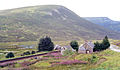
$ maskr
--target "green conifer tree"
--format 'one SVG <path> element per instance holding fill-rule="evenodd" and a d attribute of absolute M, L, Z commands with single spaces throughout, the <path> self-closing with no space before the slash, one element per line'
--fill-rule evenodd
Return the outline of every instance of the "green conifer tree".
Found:
<path fill-rule="evenodd" d="M 106 35 L 102 42 L 103 46 L 103 50 L 104 50 L 110 47 L 110 44 L 107 36 Z"/>
<path fill-rule="evenodd" d="M 71 47 L 77 51 L 78 51 L 78 48 L 79 46 L 77 41 L 71 41 L 70 46 L 71 44 Z"/>
<path fill-rule="evenodd" d="M 38 51 L 52 51 L 54 49 L 54 45 L 52 41 L 51 42 L 51 38 L 46 36 L 45 38 L 41 38 L 39 43 L 38 46 Z"/>

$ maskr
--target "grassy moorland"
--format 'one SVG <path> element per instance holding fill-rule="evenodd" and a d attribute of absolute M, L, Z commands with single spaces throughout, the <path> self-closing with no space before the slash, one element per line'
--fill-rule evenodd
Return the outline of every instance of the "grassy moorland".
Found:
<path fill-rule="evenodd" d="M 37 57 L 37 60 L 36 58 L 32 58 L 20 60 L 13 63 L 13 65 L 7 66 L 0 69 L 21 69 L 19 68 L 23 69 L 34 70 L 34 69 L 39 70 L 68 70 L 119 70 L 120 68 L 120 54 L 117 52 L 115 52 L 109 49 L 108 49 L 100 52 L 99 52 L 91 54 L 79 54 L 75 52 L 74 53 L 68 52 L 71 54 L 69 55 L 61 55 L 60 53 L 50 54 L 42 56 Z M 3 53 L 2 55 L 1 53 L 0 55 L 0 60 L 3 60 L 8 59 L 10 58 L 5 58 L 6 54 L 5 55 L 4 53 L 9 53 L 7 52 L 11 51 L 13 52 L 15 56 L 14 58 L 21 57 L 22 57 L 21 54 L 23 54 L 23 50 L 24 52 L 29 51 L 29 52 L 33 51 L 37 51 L 37 47 L 38 43 L 37 41 L 32 41 L 28 42 L 14 42 L 0 43 L 0 45 L 5 46 L 11 47 L 13 46 L 9 46 L 14 44 L 19 45 L 34 45 L 32 44 L 36 45 L 35 48 L 31 49 L 15 49 L 15 48 L 4 50 L 0 50 L 0 52 Z M 66 45 L 69 45 L 70 41 L 54 41 L 54 44 L 57 44 L 62 46 Z M 109 41 L 113 44 L 116 44 L 114 43 L 119 42 L 119 40 L 114 40 L 110 39 Z M 85 63 L 71 63 L 74 62 L 80 62 L 78 61 L 88 62 L 84 64 Z M 80 41 L 77 43 L 81 44 L 85 41 Z M 46 53 L 44 52 L 38 52 L 40 53 L 35 53 L 37 54 Z M 36 54 L 31 54 L 29 55 L 23 55 L 26 56 L 34 55 Z M 96 40 L 93 40 L 94 43 Z M 68 64 L 64 64 L 67 62 Z M 100 41 L 101 40 L 99 40 L 96 41 Z M 4 48 L 3 46 L 2 48 Z M 65 60 L 66 62 L 64 62 Z"/>
<path fill-rule="evenodd" d="M 43 56 L 38 57 L 38 59 L 33 58 L 17 61 L 14 65 L 14 67 L 12 66 L 1 68 L 2 69 L 6 69 L 11 67 L 11 69 L 14 68 L 14 69 L 21 68 L 31 70 L 42 70 L 40 69 L 45 70 L 119 70 L 120 68 L 120 60 L 119 62 L 120 58 L 119 59 L 120 55 L 120 54 L 116 52 L 112 51 L 108 49 L 109 50 L 104 50 L 104 51 L 91 54 L 82 54 L 74 53 L 73 55 L 67 56 L 63 56 L 58 53 L 54 54 L 51 54 Z M 77 63 L 73 64 L 67 63 L 69 64 L 60 64 L 59 62 L 67 61 L 71 61 L 71 60 L 75 61 L 76 60 L 86 61 L 88 63 L 86 64 L 81 64 Z M 27 64 L 29 65 L 27 66 L 22 66 L 26 64 Z M 31 63 L 33 64 L 30 64 Z"/>
<path fill-rule="evenodd" d="M 11 52 L 14 52 L 15 56 L 18 57 L 23 53 L 23 50 L 25 52 L 25 51 L 30 51 L 30 52 L 33 50 L 35 51 L 37 51 L 38 41 L 27 41 L 27 42 L 2 42 L 0 43 L 0 48 L 1 48 L 0 53 L 3 53 L 3 54 L 0 54 L 0 57 L 1 57 L 0 60 L 2 60 L 7 58 L 4 58 L 7 52 L 7 53 L 11 51 Z M 54 41 L 54 43 L 55 45 L 65 46 L 70 44 L 70 41 Z M 19 45 L 25 45 L 26 47 L 27 45 L 35 45 L 34 48 L 31 49 L 28 48 L 26 49 L 26 48 L 20 49 Z M 111 38 L 110 41 L 111 43 L 117 42 L 118 40 L 112 40 Z M 78 41 L 79 44 L 81 44 L 84 43 L 84 41 Z M 101 40 L 92 40 L 94 43 L 95 41 L 101 41 Z M 18 46 L 18 49 L 15 47 Z M 8 49 L 6 50 L 6 49 Z M 5 53 L 5 54 L 4 54 Z"/>
<path fill-rule="evenodd" d="M 31 68 L 35 68 L 38 69 L 43 67 L 43 70 L 45 69 L 46 70 L 119 70 L 120 68 L 120 60 L 119 62 L 120 58 L 119 59 L 120 55 L 120 54 L 116 52 L 110 50 L 106 50 L 104 51 L 92 54 L 76 54 L 73 58 L 72 55 L 62 60 L 68 60 L 66 61 L 73 60 L 81 60 L 89 62 L 90 63 L 86 64 L 75 64 L 61 65 L 52 66 L 52 68 L 50 62 L 54 62 L 54 61 L 58 62 L 56 61 L 61 61 L 61 59 L 52 60 L 52 59 L 41 61 L 43 62 L 36 63 L 36 64 L 31 66 Z M 94 56 L 97 58 L 93 59 L 91 58 Z M 92 59 L 90 61 L 88 61 L 88 59 Z"/>

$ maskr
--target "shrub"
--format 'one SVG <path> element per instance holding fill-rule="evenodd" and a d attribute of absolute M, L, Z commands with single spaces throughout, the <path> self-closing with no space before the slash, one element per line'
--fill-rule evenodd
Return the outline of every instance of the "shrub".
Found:
<path fill-rule="evenodd" d="M 105 37 L 101 43 L 98 42 L 98 41 L 93 44 L 95 45 L 93 51 L 95 52 L 96 51 L 100 51 L 108 49 L 110 46 L 110 44 L 107 36 L 105 36 Z"/>
<path fill-rule="evenodd" d="M 32 51 L 31 54 L 35 54 L 35 51 Z"/>
<path fill-rule="evenodd" d="M 77 41 L 71 41 L 70 46 L 71 44 L 71 47 L 77 51 L 78 51 L 78 48 L 79 46 Z"/>
<path fill-rule="evenodd" d="M 21 54 L 21 56 L 24 56 L 24 54 Z"/>
<path fill-rule="evenodd" d="M 102 44 L 97 41 L 97 42 L 94 43 L 95 47 L 94 45 L 93 51 L 95 52 L 96 51 L 101 51 L 102 49 L 102 45 L 101 47 Z"/>
<path fill-rule="evenodd" d="M 39 43 L 38 46 L 38 51 L 52 51 L 54 49 L 54 45 L 52 41 L 51 42 L 51 38 L 46 36 L 45 38 L 41 38 Z"/>
<path fill-rule="evenodd" d="M 88 61 L 91 63 L 96 63 L 98 61 L 98 57 L 97 57 L 93 55 Z"/>
<path fill-rule="evenodd" d="M 63 53 L 64 56 L 69 56 L 74 54 L 76 53 L 71 50 L 65 50 Z"/>
<path fill-rule="evenodd" d="M 14 57 L 14 54 L 11 52 L 9 52 L 6 56 L 6 58 L 10 58 Z"/>
<path fill-rule="evenodd" d="M 27 51 L 22 54 L 24 55 L 30 55 L 30 53 L 31 52 Z"/>

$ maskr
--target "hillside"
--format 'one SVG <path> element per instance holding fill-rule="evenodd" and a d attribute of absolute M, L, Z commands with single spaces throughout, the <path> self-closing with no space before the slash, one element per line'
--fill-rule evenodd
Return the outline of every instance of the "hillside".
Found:
<path fill-rule="evenodd" d="M 115 21 L 110 19 L 106 17 L 84 17 L 85 19 L 94 23 L 105 27 L 106 28 L 120 32 L 120 21 Z"/>
<path fill-rule="evenodd" d="M 8 10 L 0 11 L 0 42 L 19 41 L 35 41 L 41 37 L 47 35 L 51 37 L 52 37 L 52 39 L 56 41 L 58 40 L 60 41 L 65 40 L 63 41 L 69 40 L 73 40 L 90 39 L 99 39 L 103 38 L 105 35 L 109 35 L 107 36 L 114 39 L 120 39 L 120 33 L 114 32 L 114 31 L 103 28 L 103 27 L 96 24 L 94 24 L 80 17 L 70 10 L 62 6 L 54 5 L 44 5 L 40 6 L 33 6 L 29 7 L 19 8 Z"/>

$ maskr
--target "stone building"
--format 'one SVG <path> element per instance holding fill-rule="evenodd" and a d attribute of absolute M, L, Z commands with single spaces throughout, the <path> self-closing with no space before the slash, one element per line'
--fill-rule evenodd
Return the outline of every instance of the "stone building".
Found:
<path fill-rule="evenodd" d="M 88 42 L 86 41 L 83 45 L 82 43 L 80 47 L 79 45 L 78 53 L 84 53 L 88 54 L 89 53 L 93 53 L 94 44 L 92 42 Z"/>

